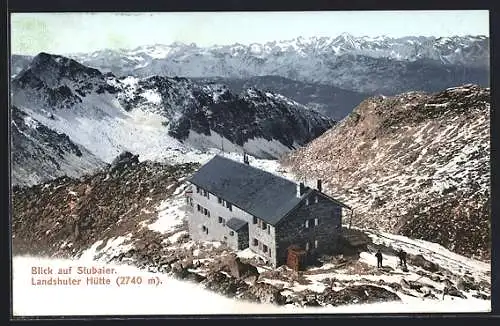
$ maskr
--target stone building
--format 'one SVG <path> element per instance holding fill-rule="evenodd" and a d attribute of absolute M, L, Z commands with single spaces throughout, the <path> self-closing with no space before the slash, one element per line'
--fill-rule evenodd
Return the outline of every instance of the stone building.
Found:
<path fill-rule="evenodd" d="M 198 241 L 220 241 L 236 251 L 248 248 L 262 257 L 271 265 L 275 267 L 286 263 L 288 250 L 291 246 L 302 248 L 312 257 L 322 253 L 334 253 L 339 251 L 339 242 L 342 231 L 342 218 L 349 207 L 323 193 L 321 187 L 321 180 L 317 181 L 317 189 L 308 188 L 302 183 L 297 184 L 289 180 L 249 165 L 247 155 L 242 163 L 217 155 L 197 171 L 189 180 L 191 187 L 187 200 L 189 209 L 188 220 L 189 233 L 191 238 Z"/>

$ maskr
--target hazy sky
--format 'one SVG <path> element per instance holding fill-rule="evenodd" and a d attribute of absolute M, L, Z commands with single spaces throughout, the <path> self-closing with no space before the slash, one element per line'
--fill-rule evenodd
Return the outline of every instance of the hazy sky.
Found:
<path fill-rule="evenodd" d="M 154 44 L 169 44 L 174 42 L 195 43 L 202 46 L 230 44 L 238 42 L 246 44 L 313 36 L 336 36 L 344 32 L 357 36 L 375 36 L 384 35 L 396 37 L 412 35 L 433 36 L 468 35 L 489 35 L 489 15 L 487 10 L 476 11 L 328 11 L 306 12 L 202 12 L 168 13 L 15 13 L 11 15 L 11 53 L 34 55 L 42 51 L 61 54 L 79 52 L 89 52 L 106 48 L 133 48 L 141 45 Z"/>

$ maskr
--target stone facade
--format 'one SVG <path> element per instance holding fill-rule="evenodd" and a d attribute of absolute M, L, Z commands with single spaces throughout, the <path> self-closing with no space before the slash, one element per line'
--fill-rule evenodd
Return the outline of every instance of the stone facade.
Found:
<path fill-rule="evenodd" d="M 339 242 L 342 231 L 342 206 L 318 191 L 314 190 L 303 199 L 298 206 L 279 222 L 276 228 L 276 238 L 278 255 L 276 265 L 281 265 L 286 263 L 287 255 L 287 250 L 290 245 L 297 245 L 308 252 L 308 257 L 313 258 L 321 253 L 330 254 L 337 253 L 339 249 Z"/>

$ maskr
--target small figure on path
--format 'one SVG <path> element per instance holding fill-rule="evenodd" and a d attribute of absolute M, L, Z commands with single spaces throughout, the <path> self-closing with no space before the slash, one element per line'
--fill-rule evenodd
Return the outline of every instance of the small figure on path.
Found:
<path fill-rule="evenodd" d="M 380 268 L 382 267 L 382 254 L 379 248 L 377 252 L 375 255 L 377 258 L 377 267 Z"/>
<path fill-rule="evenodd" d="M 407 255 L 407 254 L 404 250 L 400 249 L 398 253 L 398 256 L 400 260 L 399 264 L 403 269 L 407 269 L 406 259 Z"/>

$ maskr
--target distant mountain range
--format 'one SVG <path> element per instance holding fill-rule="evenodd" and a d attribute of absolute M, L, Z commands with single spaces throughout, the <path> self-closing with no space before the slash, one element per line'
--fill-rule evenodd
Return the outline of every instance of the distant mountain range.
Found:
<path fill-rule="evenodd" d="M 120 76 L 133 76 L 141 78 L 152 76 L 185 77 L 226 84 L 233 91 L 239 93 L 244 88 L 252 87 L 282 94 L 300 103 L 316 109 L 336 120 L 343 118 L 363 99 L 373 95 L 393 95 L 408 91 L 424 91 L 431 92 L 468 83 L 474 83 L 485 87 L 489 87 L 489 38 L 485 36 L 423 37 L 412 36 L 400 38 L 378 37 L 354 37 L 345 33 L 337 37 L 314 37 L 247 45 L 239 44 L 205 47 L 200 47 L 195 44 L 174 43 L 169 45 L 154 45 L 122 50 L 105 50 L 88 53 L 66 55 L 85 65 Z M 29 62 L 29 57 L 12 55 L 12 73 L 15 77 Z"/>
<path fill-rule="evenodd" d="M 388 95 L 410 90 L 433 91 L 469 82 L 487 86 L 489 75 L 489 38 L 485 36 L 458 36 L 442 38 L 430 37 L 407 37 L 399 38 L 377 37 L 354 37 L 348 34 L 343 34 L 337 37 L 325 37 L 297 38 L 292 40 L 248 45 L 237 44 L 220 46 L 200 47 L 194 44 L 175 43 L 168 45 L 156 45 L 139 47 L 131 50 L 106 50 L 89 53 L 69 55 L 84 64 L 120 75 L 146 76 L 155 75 L 194 77 L 220 77 L 244 79 L 257 76 L 279 76 L 303 82 L 324 84 L 362 93 L 381 93 Z"/>

